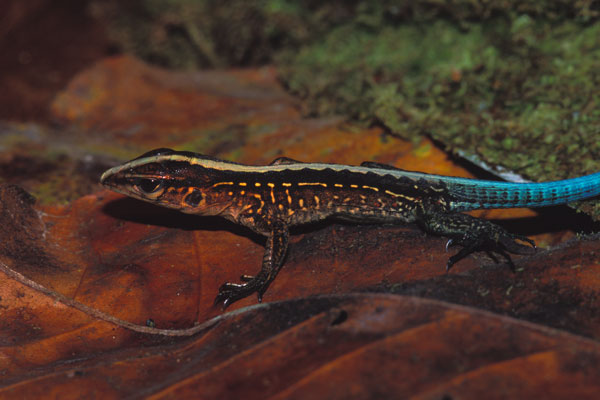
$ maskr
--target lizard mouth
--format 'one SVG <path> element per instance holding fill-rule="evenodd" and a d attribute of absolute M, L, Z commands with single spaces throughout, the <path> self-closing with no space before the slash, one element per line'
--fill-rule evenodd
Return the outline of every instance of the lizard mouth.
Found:
<path fill-rule="evenodd" d="M 129 180 L 123 177 L 119 177 L 119 175 L 112 174 L 110 170 L 104 173 L 101 178 L 100 182 L 103 186 L 107 187 L 116 192 L 125 194 L 129 194 L 129 191 L 125 191 L 124 188 L 128 187 L 130 184 Z"/>

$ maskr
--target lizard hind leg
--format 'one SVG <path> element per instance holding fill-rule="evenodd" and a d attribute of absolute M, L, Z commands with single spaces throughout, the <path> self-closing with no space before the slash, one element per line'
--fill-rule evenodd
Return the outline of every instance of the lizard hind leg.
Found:
<path fill-rule="evenodd" d="M 514 272 L 515 266 L 509 254 L 531 254 L 535 249 L 535 242 L 524 236 L 513 234 L 498 226 L 486 220 L 479 219 L 466 214 L 456 213 L 426 213 L 419 218 L 419 222 L 426 231 L 438 235 L 450 237 L 450 245 L 459 245 L 464 246 L 456 254 L 450 257 L 446 266 L 447 270 L 451 269 L 454 264 L 472 253 L 479 251 L 484 251 L 491 255 L 496 254 L 501 255 Z M 526 246 L 519 242 L 526 242 Z"/>

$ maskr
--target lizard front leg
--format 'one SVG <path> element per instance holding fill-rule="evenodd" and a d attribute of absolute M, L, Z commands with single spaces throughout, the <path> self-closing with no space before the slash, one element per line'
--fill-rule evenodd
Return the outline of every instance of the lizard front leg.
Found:
<path fill-rule="evenodd" d="M 535 242 L 524 236 L 513 234 L 500 227 L 486 220 L 476 218 L 466 214 L 456 213 L 431 212 L 419 214 L 418 223 L 428 232 L 443 236 L 449 237 L 449 245 L 460 245 L 464 247 L 449 259 L 446 266 L 448 270 L 457 262 L 476 251 L 483 251 L 500 254 L 514 271 L 515 267 L 509 253 L 518 254 L 530 254 L 535 247 Z M 519 241 L 528 243 L 531 247 L 523 245 Z"/>
<path fill-rule="evenodd" d="M 287 225 L 277 222 L 270 225 L 270 233 L 267 238 L 265 252 L 261 269 L 256 276 L 243 275 L 241 278 L 245 283 L 225 283 L 219 288 L 219 292 L 215 299 L 215 304 L 222 302 L 224 308 L 236 301 L 257 292 L 259 303 L 262 299 L 262 296 L 281 268 L 288 246 L 289 231 Z"/>

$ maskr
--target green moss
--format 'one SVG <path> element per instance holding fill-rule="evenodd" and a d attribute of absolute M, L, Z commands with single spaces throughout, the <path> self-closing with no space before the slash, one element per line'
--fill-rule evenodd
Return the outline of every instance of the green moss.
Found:
<path fill-rule="evenodd" d="M 141 0 L 128 2 L 99 0 L 93 1 L 90 8 L 96 17 L 104 20 L 109 28 L 109 35 L 120 48 L 127 52 L 133 53 L 150 62 L 173 68 L 223 67 L 233 65 L 253 65 L 269 61 L 273 53 L 279 48 L 298 44 L 315 32 L 309 29 L 307 10 L 298 3 L 280 0 L 260 1 L 230 0 L 226 2 L 214 0 Z"/>
<path fill-rule="evenodd" d="M 600 80 L 600 23 L 584 24 L 573 20 L 555 21 L 531 18 L 527 15 L 515 15 L 511 18 L 500 18 L 460 25 L 448 20 L 436 20 L 429 23 L 406 23 L 396 27 L 383 27 L 375 31 L 351 24 L 336 28 L 320 42 L 304 47 L 301 51 L 285 53 L 280 57 L 282 76 L 290 90 L 305 99 L 309 115 L 340 113 L 360 121 L 381 124 L 394 134 L 411 139 L 426 135 L 446 145 L 449 150 L 471 155 L 493 166 L 502 166 L 533 180 L 551 180 L 600 171 L 600 96 L 597 90 Z"/>

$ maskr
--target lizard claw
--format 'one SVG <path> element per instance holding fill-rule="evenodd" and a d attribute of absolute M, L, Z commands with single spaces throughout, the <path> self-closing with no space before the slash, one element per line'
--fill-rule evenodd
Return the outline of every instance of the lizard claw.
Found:
<path fill-rule="evenodd" d="M 449 272 L 452 267 L 454 263 L 453 263 L 450 258 L 447 262 L 446 267 L 446 273 L 450 273 Z"/>
<path fill-rule="evenodd" d="M 243 284 L 229 283 L 224 283 L 219 289 L 219 292 L 214 301 L 214 306 L 222 302 L 223 309 L 226 309 L 229 305 L 238 300 L 246 296 L 246 290 L 244 290 L 247 284 L 248 283 Z"/>

